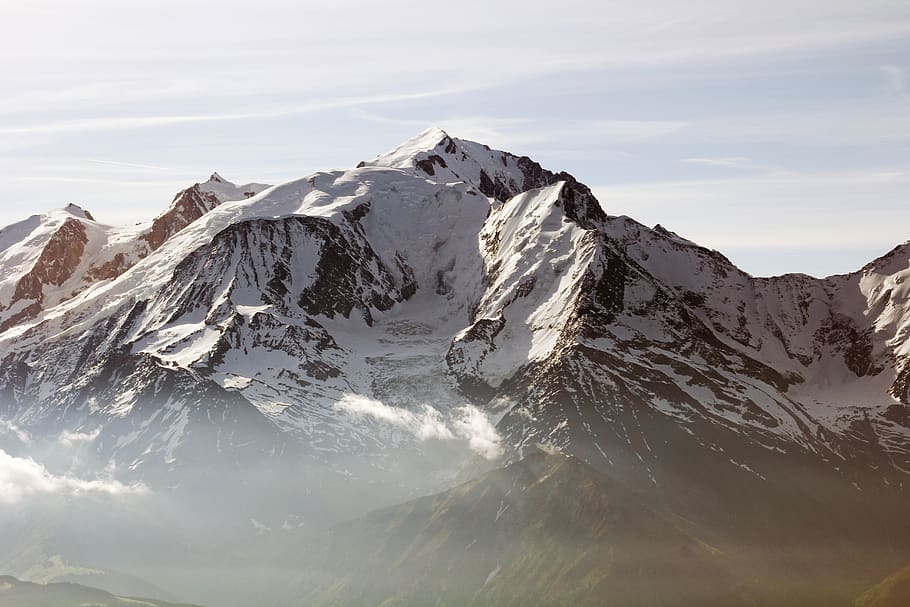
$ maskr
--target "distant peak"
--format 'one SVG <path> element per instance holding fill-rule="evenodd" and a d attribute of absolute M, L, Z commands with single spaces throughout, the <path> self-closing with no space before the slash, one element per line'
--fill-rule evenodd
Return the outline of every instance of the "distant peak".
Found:
<path fill-rule="evenodd" d="M 213 172 L 206 183 L 228 184 L 232 183 L 225 179 L 217 172 Z"/>
<path fill-rule="evenodd" d="M 452 138 L 443 130 L 437 126 L 432 126 L 401 144 L 397 149 L 403 151 L 409 151 L 413 153 L 425 152 L 434 150 L 438 147 L 447 144 Z"/>
<path fill-rule="evenodd" d="M 78 217 L 94 221 L 94 217 L 88 211 L 73 203 L 69 203 L 63 210 L 69 214 Z"/>
<path fill-rule="evenodd" d="M 226 179 L 217 172 L 213 172 L 209 179 L 204 182 L 196 184 L 190 189 L 194 189 L 204 194 L 212 195 L 220 202 L 225 202 L 231 200 L 240 200 L 251 197 L 269 187 L 267 184 L 255 183 L 237 184 Z"/>

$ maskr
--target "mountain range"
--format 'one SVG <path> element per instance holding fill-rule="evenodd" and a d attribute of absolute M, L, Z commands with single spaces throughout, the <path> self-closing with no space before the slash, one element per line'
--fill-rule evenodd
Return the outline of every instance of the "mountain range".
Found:
<path fill-rule="evenodd" d="M 0 237 L 0 447 L 16 458 L 47 451 L 46 465 L 73 466 L 61 443 L 77 443 L 81 475 L 104 475 L 203 505 L 218 495 L 218 513 L 251 533 L 306 524 L 320 528 L 435 491 L 443 496 L 373 516 L 347 532 L 373 544 L 370 555 L 441 582 L 413 586 L 363 575 L 378 561 L 357 559 L 334 593 L 318 585 L 295 589 L 315 604 L 371 604 L 357 584 L 397 584 L 404 605 L 448 595 L 447 604 L 507 604 L 497 578 L 536 595 L 558 604 L 603 600 L 597 589 L 634 595 L 642 589 L 609 573 L 631 567 L 629 538 L 656 536 L 683 557 L 650 562 L 655 571 L 722 580 L 712 598 L 722 601 L 749 587 L 742 570 L 761 580 L 790 580 L 794 595 L 823 584 L 835 598 L 852 596 L 910 561 L 907 476 L 910 471 L 910 243 L 902 244 L 855 272 L 821 279 L 799 274 L 754 278 L 721 255 L 658 225 L 652 228 L 616 215 L 569 173 L 548 171 L 531 159 L 456 138 L 434 128 L 355 168 L 317 173 L 279 185 L 233 184 L 217 174 L 178 193 L 169 207 L 152 222 L 126 229 L 109 226 L 74 204 L 3 228 Z M 483 557 L 447 582 L 441 573 L 471 559 L 466 547 L 453 548 L 477 510 L 484 521 L 497 492 L 459 484 L 475 477 L 495 486 L 526 486 L 527 507 L 513 506 L 513 531 L 491 531 Z M 555 530 L 584 535 L 578 550 L 590 557 L 575 571 L 568 547 L 546 566 L 533 553 L 550 545 Z M 537 503 L 548 516 L 553 495 L 567 495 L 565 518 L 583 522 L 579 528 L 533 518 Z M 593 590 L 582 598 L 554 581 L 552 598 L 528 580 L 571 580 Z M 352 550 L 354 539 L 343 534 L 328 541 L 326 564 L 347 562 L 331 546 Z M 493 467 L 512 464 L 513 480 L 483 476 Z M 529 483 L 521 474 L 528 467 L 559 486 Z M 524 560 L 511 557 L 494 576 L 495 559 L 516 551 L 530 555 Z M 426 535 L 429 520 L 440 520 L 444 535 Z M 444 509 L 455 490 L 466 510 Z M 418 536 L 382 535 L 390 526 Z"/>

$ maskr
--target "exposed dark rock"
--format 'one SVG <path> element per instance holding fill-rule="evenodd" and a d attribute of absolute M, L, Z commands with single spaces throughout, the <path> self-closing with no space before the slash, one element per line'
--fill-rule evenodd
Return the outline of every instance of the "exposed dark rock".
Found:
<path fill-rule="evenodd" d="M 155 219 L 150 229 L 140 237 L 148 243 L 153 252 L 172 236 L 206 213 L 220 204 L 220 200 L 212 193 L 202 191 L 198 184 L 179 193 L 175 198 L 170 208 L 164 213 Z"/>
<path fill-rule="evenodd" d="M 905 428 L 910 428 L 910 407 L 906 404 L 895 404 L 889 406 L 886 410 L 884 417 Z"/>
<path fill-rule="evenodd" d="M 872 376 L 876 375 L 882 371 L 884 367 L 876 364 L 872 357 L 873 352 L 872 335 L 871 328 L 864 331 L 859 331 L 850 320 L 842 316 L 832 315 L 823 330 L 824 336 L 828 344 L 836 347 L 842 352 L 845 364 L 857 377 Z"/>
<path fill-rule="evenodd" d="M 435 176 L 434 164 L 444 168 L 448 167 L 447 166 L 444 159 L 438 155 L 434 154 L 424 159 L 416 161 L 416 166 L 430 176 Z"/>
<path fill-rule="evenodd" d="M 88 239 L 85 227 L 79 220 L 71 218 L 66 220 L 48 241 L 31 270 L 19 279 L 12 297 L 6 309 L 10 308 L 21 302 L 29 302 L 17 312 L 0 323 L 0 332 L 38 315 L 43 308 L 45 288 L 49 286 L 59 287 L 72 277 L 82 260 Z"/>
<path fill-rule="evenodd" d="M 94 266 L 90 267 L 87 276 L 90 281 L 100 281 L 115 278 L 131 267 L 130 263 L 121 251 L 112 258 L 99 266 Z"/>

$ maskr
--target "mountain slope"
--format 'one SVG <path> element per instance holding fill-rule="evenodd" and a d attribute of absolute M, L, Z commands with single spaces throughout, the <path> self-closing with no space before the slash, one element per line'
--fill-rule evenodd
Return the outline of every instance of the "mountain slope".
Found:
<path fill-rule="evenodd" d="M 854 603 L 855 607 L 899 607 L 910 603 L 910 566 L 890 575 L 881 582 L 868 590 L 858 597 Z"/>
<path fill-rule="evenodd" d="M 167 463 L 182 435 L 187 405 L 221 388 L 238 401 L 230 410 L 257 410 L 264 423 L 301 438 L 318 451 L 374 450 L 408 441 L 400 432 L 377 437 L 375 428 L 356 425 L 333 405 L 352 392 L 413 409 L 428 401 L 450 408 L 466 400 L 506 419 L 500 424 L 516 447 L 543 440 L 590 457 L 605 449 L 585 427 L 611 420 L 624 402 L 686 426 L 705 417 L 771 449 L 795 450 L 829 462 L 839 458 L 861 467 L 848 481 L 869 484 L 862 470 L 876 466 L 876 484 L 898 485 L 909 466 L 907 405 L 899 401 L 904 363 L 902 273 L 910 270 L 903 248 L 854 275 L 817 280 L 802 276 L 754 280 L 721 257 L 662 229 L 648 229 L 628 219 L 607 217 L 586 187 L 564 173 L 550 173 L 528 159 L 453 138 L 433 129 L 359 168 L 314 175 L 234 201 L 222 200 L 255 193 L 262 185 L 234 187 L 216 176 L 177 195 L 171 209 L 133 240 L 158 247 L 136 256 L 135 264 L 0 334 L 6 408 L 17 422 L 33 426 L 67 411 L 67 425 L 102 425 L 133 413 L 141 387 L 175 375 L 188 392 L 164 429 L 131 438 L 139 452 L 161 453 Z M 627 447 L 632 440 L 614 423 Z M 759 478 L 768 475 L 743 461 Z"/>
<path fill-rule="evenodd" d="M 12 369 L 20 351 L 37 360 L 34 342 L 99 326 L 113 316 L 131 317 L 109 352 L 128 345 L 132 356 L 148 355 L 163 365 L 176 365 L 243 394 L 265 413 L 295 409 L 280 400 L 336 400 L 344 391 L 371 392 L 372 385 L 353 385 L 349 378 L 363 365 L 345 354 L 383 341 L 370 337 L 346 348 L 338 341 L 348 334 L 382 334 L 386 319 L 420 323 L 419 313 L 453 323 L 433 332 L 445 345 L 444 369 L 468 394 L 485 401 L 508 379 L 526 376 L 529 366 L 550 358 L 558 344 L 641 359 L 668 383 L 691 382 L 695 373 L 719 402 L 710 405 L 726 422 L 805 444 L 817 425 L 843 434 L 871 412 L 870 430 L 900 466 L 906 464 L 900 397 L 904 364 L 903 315 L 902 272 L 910 271 L 903 248 L 854 275 L 821 280 L 797 276 L 753 280 L 723 258 L 661 229 L 651 230 L 625 218 L 607 218 L 588 189 L 569 176 L 545 171 L 532 161 L 456 139 L 433 129 L 358 169 L 317 174 L 226 205 L 222 200 L 255 193 L 262 185 L 231 186 L 217 176 L 180 193 L 169 211 L 136 237 L 155 250 L 134 267 L 44 312 L 36 323 L 14 323 L 0 338 Z M 685 343 L 705 361 L 681 375 L 654 367 L 660 346 Z M 811 406 L 845 375 L 857 400 Z M 310 372 L 278 358 L 259 370 L 250 348 L 309 360 Z M 261 333 L 292 325 L 298 334 L 276 347 Z M 700 395 L 686 388 L 668 407 L 684 414 L 687 398 L 705 406 Z M 727 374 L 722 379 L 707 372 L 716 360 Z M 292 413 L 273 417 L 294 426 Z M 32 365 L 39 377 L 50 364 Z M 86 362 L 77 358 L 70 373 Z M 73 218 L 62 225 L 84 225 Z M 47 385 L 36 377 L 30 385 Z"/>
<path fill-rule="evenodd" d="M 375 513 L 338 527 L 312 542 L 314 551 L 301 562 L 300 604 L 362 606 L 395 605 L 603 605 L 719 605 L 742 601 L 744 596 L 729 568 L 729 558 L 681 529 L 674 522 L 648 507 L 621 486 L 576 459 L 537 453 L 509 467 L 495 471 L 446 492 Z M 307 593 L 305 589 L 315 580 L 330 579 L 320 589 Z"/>

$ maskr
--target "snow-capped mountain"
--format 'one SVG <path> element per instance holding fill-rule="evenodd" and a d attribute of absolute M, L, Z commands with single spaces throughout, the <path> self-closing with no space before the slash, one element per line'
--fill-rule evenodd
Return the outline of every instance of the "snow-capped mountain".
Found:
<path fill-rule="evenodd" d="M 636 488 L 697 507 L 696 487 L 747 502 L 764 485 L 783 495 L 800 490 L 800 474 L 812 470 L 850 499 L 875 492 L 889 505 L 902 497 L 910 462 L 910 352 L 907 345 L 910 246 L 904 245 L 853 274 L 817 279 L 802 275 L 754 279 L 721 256 L 658 226 L 650 229 L 629 218 L 608 216 L 588 188 L 566 173 L 549 172 L 533 161 L 430 129 L 392 151 L 348 170 L 322 172 L 276 186 L 232 185 L 217 175 L 178 194 L 170 208 L 149 225 L 127 230 L 104 226 L 76 206 L 29 219 L 1 231 L 0 415 L 37 436 L 68 430 L 99 430 L 96 451 L 139 475 L 194 466 L 190 453 L 233 458 L 246 451 L 273 458 L 290 446 L 324 459 L 416 447 L 428 438 L 464 440 L 482 456 L 513 455 L 540 442 L 579 456 Z"/>
<path fill-rule="evenodd" d="M 0 330 L 5 330 L 37 317 L 42 311 L 72 298 L 92 284 L 112 279 L 155 250 L 167 239 L 224 201 L 251 196 L 268 187 L 262 184 L 233 185 L 215 173 L 205 183 L 198 183 L 178 193 L 169 208 L 150 224 L 127 229 L 108 226 L 97 222 L 91 213 L 73 204 L 61 209 L 34 216 L 0 230 Z"/>

